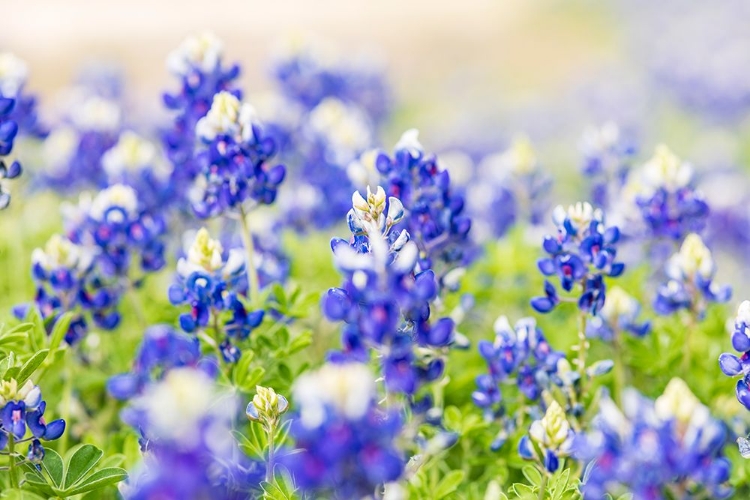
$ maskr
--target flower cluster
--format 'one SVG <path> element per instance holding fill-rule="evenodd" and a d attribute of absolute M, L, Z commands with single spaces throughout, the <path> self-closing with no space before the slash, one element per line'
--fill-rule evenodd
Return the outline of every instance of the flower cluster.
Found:
<path fill-rule="evenodd" d="M 199 35 L 188 37 L 168 58 L 167 64 L 169 71 L 180 80 L 180 90 L 175 94 L 164 93 L 165 106 L 176 113 L 172 127 L 163 133 L 162 140 L 166 152 L 174 167 L 170 180 L 170 184 L 181 202 L 187 199 L 188 189 L 200 171 L 200 167 L 194 155 L 196 144 L 195 128 L 199 120 L 207 114 L 211 106 L 215 95 L 223 91 L 229 91 L 238 98 L 242 95 L 236 87 L 236 80 L 241 72 L 237 64 L 226 67 L 222 64 L 223 44 L 214 34 L 206 32 Z"/>
<path fill-rule="evenodd" d="M 449 317 L 430 322 L 430 303 L 437 295 L 437 283 L 432 270 L 416 270 L 418 249 L 405 230 L 398 232 L 390 231 L 403 217 L 404 211 L 400 201 L 392 196 L 388 199 L 380 186 L 374 194 L 368 189 L 367 200 L 355 191 L 353 198 L 353 207 L 348 216 L 349 227 L 352 232 L 352 240 L 333 239 L 332 244 L 336 265 L 346 278 L 342 288 L 331 288 L 323 299 L 323 312 L 329 320 L 346 322 L 343 332 L 344 357 L 363 361 L 370 358 L 369 349 L 373 349 L 380 356 L 387 390 L 413 395 L 422 382 L 435 380 L 443 374 L 444 362 L 436 351 L 453 343 L 455 325 Z"/>
<path fill-rule="evenodd" d="M 174 305 L 189 304 L 190 312 L 181 314 L 179 320 L 182 329 L 190 333 L 211 326 L 214 336 L 226 335 L 220 342 L 221 353 L 226 362 L 236 362 L 241 354 L 229 338 L 246 339 L 252 330 L 263 321 L 264 311 L 248 311 L 240 297 L 247 294 L 247 285 L 246 262 L 242 251 L 238 249 L 231 249 L 226 253 L 219 241 L 211 239 L 207 230 L 203 228 L 197 232 L 185 258 L 179 259 L 177 267 L 177 281 L 169 287 L 169 301 Z M 220 314 L 225 311 L 230 315 L 219 329 Z"/>
<path fill-rule="evenodd" d="M 296 177 L 297 184 L 294 190 L 289 190 L 286 197 L 279 200 L 287 219 L 297 228 L 306 230 L 309 226 L 324 228 L 339 222 L 351 206 L 349 193 L 355 189 L 354 183 L 347 176 L 347 168 L 362 153 L 373 145 L 374 126 L 364 112 L 354 105 L 330 97 L 325 99 L 298 120 L 300 129 L 292 132 L 294 155 L 289 150 L 285 156 L 290 158 L 288 162 L 301 165 Z"/>
<path fill-rule="evenodd" d="M 519 443 L 519 455 L 526 460 L 534 460 L 542 464 L 548 472 L 553 473 L 560 467 L 560 459 L 569 456 L 572 451 L 575 435 L 567 419 L 565 412 L 557 401 L 553 400 L 548 407 L 543 418 L 534 421 L 529 429 L 529 434 L 522 437 Z"/>
<path fill-rule="evenodd" d="M 567 213 L 560 205 L 554 210 L 553 219 L 557 227 L 557 236 L 545 236 L 543 248 L 550 255 L 538 261 L 538 266 L 543 275 L 550 276 L 557 275 L 562 289 L 570 293 L 576 286 L 580 286 L 581 292 L 577 299 L 577 303 L 580 310 L 594 316 L 598 315 L 605 302 L 606 287 L 604 281 L 604 276 L 615 277 L 620 276 L 624 270 L 625 264 L 615 261 L 620 233 L 616 226 L 606 227 L 602 211 L 594 208 L 588 203 L 578 203 L 569 207 Z M 544 291 L 546 296 L 533 298 L 530 305 L 540 313 L 547 313 L 553 309 L 564 299 L 558 296 L 555 286 L 545 279 Z"/>
<path fill-rule="evenodd" d="M 398 413 L 384 413 L 377 408 L 375 381 L 366 366 L 356 363 L 325 365 L 316 372 L 302 375 L 295 384 L 293 394 L 298 410 L 292 417 L 291 432 L 299 452 L 285 457 L 284 461 L 295 479 L 295 483 L 304 491 L 328 498 L 364 498 L 370 496 L 381 485 L 399 479 L 404 470 L 405 460 L 394 444 L 403 424 Z"/>
<path fill-rule="evenodd" d="M 449 272 L 466 264 L 473 255 L 469 238 L 471 219 L 464 214 L 464 198 L 453 192 L 448 171 L 439 169 L 437 159 L 434 155 L 427 155 L 418 140 L 418 131 L 413 129 L 404 133 L 395 147 L 392 158 L 382 151 L 377 157 L 375 165 L 384 180 L 387 193 L 401 200 L 407 212 L 400 226 L 407 230 L 419 249 L 419 269 L 436 269 L 441 281 Z"/>
<path fill-rule="evenodd" d="M 136 191 L 139 201 L 145 210 L 152 213 L 162 210 L 171 203 L 173 194 L 173 186 L 169 183 L 171 170 L 155 144 L 136 133 L 131 131 L 124 131 L 119 137 L 117 143 L 110 149 L 105 152 L 102 158 L 102 166 L 107 176 L 108 185 L 120 184 L 132 187 Z"/>
<path fill-rule="evenodd" d="M 722 457 L 721 452 L 725 438 L 724 425 L 710 415 L 708 408 L 702 405 L 682 380 L 672 379 L 661 396 L 654 401 L 648 400 L 632 389 L 624 395 L 624 415 L 609 398 L 604 398 L 600 403 L 600 410 L 592 431 L 577 436 L 574 446 L 576 457 L 589 463 L 590 471 L 582 487 L 584 498 L 598 499 L 610 494 L 616 496 L 629 491 L 637 498 L 652 499 L 688 495 L 704 495 L 711 498 L 725 498 L 732 493 L 727 484 L 730 468 L 728 460 Z"/>
<path fill-rule="evenodd" d="M 103 283 L 95 268 L 95 255 L 93 249 L 79 245 L 62 236 L 53 235 L 43 248 L 36 248 L 32 254 L 32 274 L 36 288 L 36 294 L 33 304 L 47 322 L 48 328 L 52 328 L 62 314 L 68 312 L 74 313 L 64 339 L 70 345 L 76 344 L 87 333 L 89 322 L 86 317 L 90 316 L 95 324 L 101 328 L 112 329 L 120 322 L 120 316 L 116 309 L 119 298 L 118 290 Z M 30 304 L 22 304 L 14 308 L 14 314 L 20 319 L 26 318 Z"/>
<path fill-rule="evenodd" d="M 739 357 L 729 353 L 723 353 L 719 359 L 719 365 L 723 373 L 731 377 L 740 375 L 743 377 L 738 380 L 736 388 L 736 395 L 739 402 L 750 411 L 750 379 L 747 374 L 750 374 L 750 346 L 750 301 L 743 301 L 739 307 L 731 337 L 732 345 L 734 349 L 743 354 Z"/>
<path fill-rule="evenodd" d="M 331 57 L 331 50 L 319 43 L 313 43 L 293 44 L 278 54 L 273 63 L 272 75 L 282 95 L 287 99 L 310 111 L 328 98 L 335 98 L 345 103 L 355 105 L 375 121 L 382 121 L 386 116 L 390 108 L 390 91 L 380 65 L 368 58 L 352 61 Z"/>
<path fill-rule="evenodd" d="M 669 315 L 679 310 L 684 309 L 699 317 L 703 316 L 707 302 L 727 302 L 731 297 L 731 289 L 728 285 L 720 286 L 713 282 L 716 269 L 712 254 L 697 234 L 691 233 L 685 239 L 679 251 L 669 259 L 666 266 L 667 282 L 659 286 L 654 303 L 654 309 L 658 314 Z"/>
<path fill-rule="evenodd" d="M 678 241 L 682 240 L 686 234 L 703 230 L 710 209 L 702 196 L 692 185 L 693 173 L 691 165 L 684 162 L 663 144 L 656 148 L 654 156 L 632 174 L 625 188 L 625 194 L 633 200 L 650 237 L 670 239 Z"/>
<path fill-rule="evenodd" d="M 157 496 L 167 498 L 250 498 L 257 489 L 264 475 L 260 464 L 242 456 L 231 434 L 233 416 L 236 410 L 232 398 L 219 393 L 213 381 L 201 371 L 189 368 L 179 368 L 169 371 L 160 382 L 147 386 L 142 395 L 131 400 L 130 405 L 123 411 L 122 418 L 141 433 L 144 459 L 140 469 L 132 475 L 122 491 L 125 498 L 134 500 L 149 499 Z"/>
<path fill-rule="evenodd" d="M 14 159 L 7 166 L 5 158 L 11 154 L 15 140 L 19 132 L 34 135 L 43 136 L 44 132 L 37 124 L 35 97 L 22 93 L 27 77 L 27 68 L 25 63 L 13 54 L 8 52 L 0 52 L 0 209 L 6 208 L 10 202 L 10 194 L 4 190 L 2 180 L 18 178 L 22 171 L 21 163 Z"/>
<path fill-rule="evenodd" d="M 514 376 L 519 389 L 529 400 L 538 400 L 543 390 L 549 386 L 552 376 L 556 373 L 558 361 L 564 357 L 563 353 L 552 349 L 533 318 L 522 318 L 512 329 L 505 315 L 495 321 L 494 328 L 496 337 L 493 343 L 482 339 L 478 345 L 479 352 L 488 364 L 489 373 L 480 375 L 476 379 L 477 389 L 472 395 L 473 402 L 482 409 L 493 410 L 502 402 L 501 384 L 510 382 Z"/>
<path fill-rule="evenodd" d="M 608 122 L 600 127 L 591 127 L 585 130 L 580 141 L 580 148 L 583 158 L 581 170 L 584 175 L 592 180 L 592 202 L 601 207 L 609 207 L 617 198 L 627 179 L 635 149 L 633 143 L 624 138 L 618 126 L 612 122 Z"/>
<path fill-rule="evenodd" d="M 643 322 L 636 321 L 640 311 L 640 302 L 619 287 L 615 286 L 608 291 L 606 300 L 598 315 L 588 320 L 586 332 L 587 336 L 600 338 L 609 341 L 617 338 L 621 332 L 627 332 L 637 337 L 643 337 L 650 331 L 651 325 L 649 321 Z"/>
<path fill-rule="evenodd" d="M 146 211 L 133 187 L 121 184 L 115 184 L 99 192 L 93 199 L 86 194 L 81 196 L 78 206 L 69 208 L 67 216 L 67 229 L 70 239 L 75 243 L 96 248 L 96 266 L 104 277 L 129 279 L 131 285 L 137 285 L 142 277 L 135 273 L 157 271 L 165 265 L 163 236 L 166 230 L 165 222 L 159 214 Z M 138 258 L 139 270 L 134 266 L 132 261 Z"/>
<path fill-rule="evenodd" d="M 44 450 L 39 439 L 48 441 L 60 438 L 64 431 L 66 424 L 64 420 L 60 419 L 47 423 L 44 417 L 46 402 L 42 400 L 41 389 L 29 380 L 19 387 L 17 380 L 12 379 L 0 381 L 0 450 L 5 449 L 11 439 L 16 442 L 25 441 L 30 441 L 27 458 L 33 463 L 40 463 L 44 456 Z M 31 432 L 31 437 L 26 439 L 27 429 Z"/>
<path fill-rule="evenodd" d="M 136 355 L 131 372 L 112 376 L 107 383 L 107 389 L 110 395 L 119 400 L 127 400 L 141 393 L 145 387 L 162 378 L 172 369 L 184 367 L 198 368 L 211 377 L 215 374 L 216 365 L 206 358 L 201 357 L 200 346 L 197 338 L 176 331 L 168 325 L 155 325 L 146 330 Z"/>
<path fill-rule="evenodd" d="M 248 201 L 257 204 L 270 204 L 274 202 L 278 187 L 285 177 L 286 171 L 284 165 L 270 165 L 269 161 L 273 157 L 276 147 L 273 138 L 264 134 L 253 109 L 248 103 L 242 103 L 233 93 L 222 91 L 215 95 L 208 113 L 196 123 L 195 131 L 200 144 L 195 157 L 200 170 L 190 194 L 193 210 L 201 218 L 216 216 L 231 211 L 246 212 Z"/>
<path fill-rule="evenodd" d="M 83 188 L 102 188 L 108 186 L 107 175 L 102 163 L 104 153 L 116 145 L 123 123 L 121 103 L 111 96 L 99 93 L 93 88 L 83 86 L 73 91 L 68 111 L 61 123 L 56 126 L 46 138 L 42 147 L 42 159 L 44 168 L 40 176 L 41 183 L 58 191 L 67 193 L 76 192 Z"/>
<path fill-rule="evenodd" d="M 529 222 L 533 225 L 539 224 L 548 208 L 545 197 L 551 186 L 551 179 L 542 169 L 531 143 L 528 138 L 522 136 L 515 139 L 506 151 L 485 156 L 477 165 L 475 174 L 466 187 L 466 199 L 467 209 L 472 216 L 474 237 L 480 240 L 503 237 L 515 224 Z"/>

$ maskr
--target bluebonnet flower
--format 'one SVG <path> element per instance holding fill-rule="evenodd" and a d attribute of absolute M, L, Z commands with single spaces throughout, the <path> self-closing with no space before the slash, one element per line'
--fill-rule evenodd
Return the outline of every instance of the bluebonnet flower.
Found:
<path fill-rule="evenodd" d="M 6 208 L 10 202 L 10 194 L 4 189 L 3 180 L 16 178 L 21 174 L 22 170 L 21 164 L 15 159 L 7 166 L 5 157 L 11 154 L 16 137 L 19 131 L 19 119 L 23 119 L 23 110 L 19 115 L 20 98 L 19 93 L 26 79 L 26 68 L 25 63 L 10 53 L 0 53 L 0 209 Z"/>
<path fill-rule="evenodd" d="M 197 156 L 200 170 L 190 195 L 195 214 L 202 218 L 220 215 L 232 210 L 242 212 L 246 211 L 248 203 L 257 204 L 270 204 L 274 202 L 279 184 L 283 181 L 286 171 L 283 165 L 268 164 L 275 152 L 275 144 L 272 138 L 264 134 L 253 109 L 249 104 L 243 103 L 233 94 L 223 91 L 215 95 L 210 109 L 206 115 L 197 122 L 195 132 L 201 144 Z"/>
<path fill-rule="evenodd" d="M 581 170 L 584 176 L 592 181 L 592 201 L 599 207 L 608 208 L 615 202 L 627 180 L 635 150 L 634 144 L 623 136 L 618 126 L 612 122 L 608 122 L 599 127 L 591 127 L 586 129 L 581 138 L 579 147 L 583 157 Z"/>
<path fill-rule="evenodd" d="M 130 372 L 113 376 L 107 381 L 107 391 L 116 399 L 127 400 L 142 392 L 149 384 L 161 379 L 172 369 L 184 367 L 192 367 L 200 369 L 209 376 L 214 376 L 216 367 L 210 359 L 201 357 L 200 346 L 197 337 L 184 334 L 176 331 L 168 325 L 156 325 L 148 328 L 145 332 Z"/>
<path fill-rule="evenodd" d="M 132 284 L 137 285 L 142 277 L 136 273 L 157 271 L 165 265 L 163 236 L 166 230 L 164 221 L 159 214 L 146 212 L 133 187 L 121 184 L 115 184 L 99 192 L 93 199 L 85 192 L 81 197 L 77 207 L 68 207 L 66 217 L 67 230 L 71 240 L 76 243 L 90 246 L 97 249 L 96 264 L 102 275 L 108 278 L 129 278 Z M 137 258 L 138 268 L 134 264 Z"/>
<path fill-rule="evenodd" d="M 207 230 L 204 228 L 198 231 L 192 244 L 187 252 L 187 258 L 179 259 L 177 267 L 177 280 L 169 289 L 169 301 L 175 305 L 188 304 L 191 308 L 190 312 L 181 314 L 179 319 L 182 329 L 190 333 L 211 327 L 215 336 L 225 335 L 221 347 L 224 359 L 229 362 L 236 362 L 240 354 L 229 338 L 243 340 L 261 323 L 264 315 L 262 310 L 248 311 L 240 297 L 247 294 L 247 276 L 245 270 L 246 263 L 243 251 L 239 249 L 230 249 L 226 254 L 219 241 L 211 239 Z M 219 316 L 226 310 L 228 319 L 222 321 Z"/>
<path fill-rule="evenodd" d="M 165 106 L 176 113 L 172 127 L 163 132 L 162 139 L 166 153 L 173 166 L 170 184 L 179 200 L 187 199 L 188 189 L 201 170 L 194 153 L 197 143 L 195 129 L 197 122 L 206 115 L 211 107 L 215 95 L 223 91 L 230 91 L 238 98 L 242 95 L 236 87 L 236 81 L 241 71 L 237 63 L 226 67 L 222 61 L 224 49 L 222 41 L 209 32 L 186 38 L 178 48 L 170 54 L 167 63 L 169 71 L 180 80 L 180 90 L 175 93 L 164 93 Z"/>
<path fill-rule="evenodd" d="M 305 492 L 329 498 L 362 498 L 372 495 L 376 488 L 400 478 L 404 470 L 405 458 L 395 445 L 395 441 L 401 430 L 402 422 L 398 413 L 379 411 L 376 401 L 376 383 L 365 365 L 354 363 L 337 365 L 327 364 L 314 373 L 303 374 L 295 383 L 293 395 L 298 409 L 292 416 L 291 435 L 295 441 L 297 452 L 284 457 L 283 462 L 289 469 L 297 486 Z"/>
<path fill-rule="evenodd" d="M 328 320 L 346 322 L 342 336 L 343 352 L 333 357 L 351 358 L 362 361 L 369 358 L 371 348 L 381 357 L 386 390 L 413 395 L 421 384 L 438 378 L 443 374 L 444 363 L 439 354 L 441 349 L 451 344 L 454 339 L 454 323 L 449 317 L 430 321 L 430 301 L 437 296 L 437 283 L 431 270 L 416 270 L 418 249 L 405 230 L 398 232 L 390 231 L 404 216 L 403 207 L 398 199 L 392 197 L 387 200 L 383 187 L 379 187 L 374 194 L 368 189 L 367 200 L 355 191 L 353 198 L 353 207 L 348 216 L 349 227 L 352 232 L 352 240 L 333 239 L 332 244 L 336 265 L 346 278 L 342 287 L 330 289 L 323 299 L 322 308 Z"/>
<path fill-rule="evenodd" d="M 730 377 L 741 376 L 737 383 L 736 390 L 736 395 L 739 402 L 746 408 L 750 410 L 750 336 L 750 301 L 743 301 L 739 307 L 731 337 L 732 347 L 743 355 L 738 357 L 729 353 L 723 353 L 719 359 L 719 364 L 723 373 Z"/>
<path fill-rule="evenodd" d="M 477 406 L 490 410 L 502 404 L 501 385 L 514 379 L 520 390 L 529 400 L 538 400 L 542 392 L 549 384 L 551 376 L 557 371 L 558 361 L 564 357 L 563 353 L 552 349 L 533 318 L 522 318 L 512 329 L 506 316 L 501 316 L 494 322 L 495 338 L 494 342 L 479 340 L 478 347 L 480 353 L 487 363 L 490 373 L 477 376 L 477 389 L 471 396 Z"/>
<path fill-rule="evenodd" d="M 122 125 L 122 110 L 118 101 L 98 94 L 87 88 L 79 88 L 73 94 L 68 112 L 63 121 L 53 129 L 42 145 L 42 160 L 45 168 L 40 174 L 40 182 L 44 185 L 65 193 L 76 192 L 83 188 L 103 188 L 108 185 L 106 173 L 102 166 L 102 160 L 104 153 L 116 144 Z"/>
<path fill-rule="evenodd" d="M 31 460 L 38 463 L 43 457 L 43 449 L 37 440 L 41 439 L 49 441 L 58 439 L 63 433 L 65 429 L 65 421 L 60 419 L 47 423 L 44 417 L 46 402 L 42 400 L 42 394 L 40 388 L 28 380 L 20 387 L 15 379 L 0 381 L 0 451 L 6 447 L 11 437 L 16 441 L 24 440 L 28 429 L 31 433 L 34 441 L 33 446 L 35 453 L 30 456 Z"/>
<path fill-rule="evenodd" d="M 119 324 L 120 316 L 116 309 L 120 294 L 117 289 L 105 283 L 94 268 L 95 254 L 93 249 L 76 244 L 63 236 L 53 235 L 43 248 L 36 248 L 32 254 L 32 274 L 36 288 L 36 295 L 32 304 L 22 304 L 14 308 L 14 314 L 20 319 L 26 318 L 29 307 L 37 307 L 50 332 L 62 313 L 70 312 L 74 313 L 64 339 L 68 344 L 74 345 L 86 334 L 91 319 L 100 328 L 111 329 Z"/>
<path fill-rule="evenodd" d="M 107 177 L 108 185 L 122 184 L 132 187 L 137 193 L 139 202 L 147 212 L 161 211 L 172 202 L 173 188 L 169 183 L 171 171 L 170 167 L 155 144 L 134 132 L 127 130 L 121 133 L 116 144 L 104 153 L 101 163 Z"/>
<path fill-rule="evenodd" d="M 624 189 L 623 196 L 632 200 L 647 235 L 653 238 L 680 241 L 690 232 L 699 232 L 704 228 L 709 208 L 702 195 L 693 185 L 693 170 L 691 165 L 681 160 L 666 145 L 658 145 L 653 156 L 648 162 L 633 171 Z"/>
<path fill-rule="evenodd" d="M 465 265 L 473 255 L 469 238 L 471 219 L 464 214 L 464 198 L 452 191 L 449 173 L 445 170 L 440 170 L 435 156 L 425 154 L 422 146 L 418 141 L 418 131 L 412 129 L 404 133 L 394 149 L 394 154 L 392 158 L 382 152 L 376 159 L 376 168 L 381 173 L 388 194 L 401 200 L 407 212 L 399 227 L 407 230 L 419 249 L 419 269 L 433 269 L 441 280 L 450 272 Z"/>
<path fill-rule="evenodd" d="M 576 301 L 580 310 L 594 316 L 598 314 L 605 302 L 606 287 L 604 281 L 604 276 L 615 277 L 620 276 L 624 270 L 624 264 L 616 261 L 617 246 L 620 236 L 619 229 L 615 226 L 605 227 L 603 212 L 599 209 L 595 209 L 588 203 L 578 203 L 565 211 L 560 205 L 554 210 L 553 219 L 557 227 L 557 235 L 545 237 L 543 247 L 550 256 L 538 260 L 538 267 L 544 276 L 558 276 L 562 290 L 572 292 L 574 288 L 580 287 L 580 294 Z M 564 299 L 558 296 L 556 287 L 549 281 L 545 280 L 545 297 L 534 297 L 531 302 L 532 307 L 539 312 L 546 313 L 552 310 Z"/>
<path fill-rule="evenodd" d="M 711 252 L 696 233 L 692 233 L 686 237 L 679 251 L 670 258 L 666 265 L 666 273 L 668 281 L 658 287 L 653 307 L 658 314 L 667 315 L 683 309 L 701 318 L 708 302 L 727 302 L 731 297 L 731 289 L 728 285 L 720 286 L 713 282 L 716 269 Z"/>
<path fill-rule="evenodd" d="M 591 337 L 596 337 L 610 341 L 615 339 L 622 332 L 627 332 L 637 337 L 643 337 L 650 331 L 651 325 L 648 321 L 640 323 L 636 320 L 640 310 L 640 305 L 636 299 L 619 287 L 614 286 L 607 293 L 607 298 L 598 315 L 590 319 L 587 324 L 586 334 Z"/>
<path fill-rule="evenodd" d="M 326 98 L 300 119 L 299 129 L 294 135 L 294 155 L 288 162 L 301 164 L 295 180 L 299 184 L 288 190 L 279 203 L 291 223 L 296 227 L 304 230 L 311 226 L 324 228 L 341 221 L 351 206 L 350 194 L 356 187 L 347 176 L 347 168 L 358 156 L 373 145 L 374 136 L 373 125 L 360 109 L 333 98 Z"/>
<path fill-rule="evenodd" d="M 272 75 L 282 95 L 289 100 L 296 103 L 309 110 L 317 106 L 327 98 L 335 98 L 345 103 L 355 105 L 364 111 L 371 120 L 381 123 L 390 110 L 391 96 L 390 88 L 385 80 L 383 66 L 371 58 L 361 58 L 357 60 L 348 60 L 336 57 L 333 50 L 318 41 L 311 40 L 306 43 L 294 42 L 279 50 L 272 63 Z"/>
<path fill-rule="evenodd" d="M 467 209 L 472 219 L 474 237 L 482 241 L 502 237 L 515 225 L 527 222 L 533 225 L 538 225 L 549 207 L 545 199 L 551 186 L 551 179 L 542 169 L 537 156 L 529 139 L 523 136 L 518 136 L 505 151 L 484 156 L 477 165 L 475 176 L 467 183 L 465 195 Z M 456 176 L 451 170 L 452 179 Z"/>
<path fill-rule="evenodd" d="M 142 464 L 131 475 L 121 492 L 126 499 L 175 498 L 193 499 L 210 498 L 242 499 L 252 498 L 259 487 L 264 471 L 260 464 L 242 455 L 231 434 L 236 405 L 232 398 L 219 392 L 211 379 L 201 371 L 190 368 L 177 368 L 168 372 L 162 380 L 146 387 L 141 395 L 131 400 L 130 405 L 122 412 L 122 419 L 141 433 L 144 458 Z"/>
<path fill-rule="evenodd" d="M 575 435 L 567 419 L 565 412 L 557 401 L 553 400 L 548 406 L 543 418 L 534 421 L 529 428 L 529 434 L 522 437 L 519 443 L 519 455 L 526 460 L 535 460 L 550 473 L 554 473 L 560 467 L 560 459 L 569 456 L 572 451 Z"/>
<path fill-rule="evenodd" d="M 12 108 L 9 113 L 9 119 L 17 124 L 20 135 L 38 138 L 46 137 L 47 129 L 39 122 L 36 96 L 25 91 L 28 75 L 27 65 L 24 61 L 11 52 L 0 52 L 0 99 L 10 99 L 14 101 Z"/>
<path fill-rule="evenodd" d="M 722 455 L 726 432 L 722 423 L 711 416 L 708 408 L 701 404 L 682 380 L 672 379 L 662 395 L 655 402 L 647 399 L 631 389 L 624 394 L 624 416 L 609 398 L 603 398 L 600 403 L 600 412 L 590 432 L 578 435 L 574 444 L 575 456 L 590 464 L 587 479 L 581 488 L 585 499 L 601 499 L 608 493 L 615 496 L 630 492 L 635 498 L 658 499 L 671 497 L 690 498 L 706 495 L 711 498 L 726 498 L 732 493 L 727 483 L 730 472 L 730 463 Z"/>

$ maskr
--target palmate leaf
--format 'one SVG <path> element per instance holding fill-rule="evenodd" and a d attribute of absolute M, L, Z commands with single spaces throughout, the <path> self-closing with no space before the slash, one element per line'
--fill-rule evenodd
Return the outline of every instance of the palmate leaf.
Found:
<path fill-rule="evenodd" d="M 93 445 L 85 444 L 73 449 L 67 464 L 64 487 L 69 488 L 76 484 L 98 463 L 104 453 Z"/>
<path fill-rule="evenodd" d="M 95 446 L 88 444 L 84 444 L 72 449 L 66 456 L 65 462 L 54 449 L 47 449 L 42 464 L 43 473 L 31 468 L 32 471 L 25 474 L 27 488 L 46 495 L 64 498 L 97 490 L 117 483 L 127 478 L 127 473 L 124 469 L 117 467 L 104 467 L 92 473 L 91 472 L 102 457 L 103 452 Z M 121 462 L 122 456 L 115 456 L 114 464 Z M 113 463 L 110 456 L 104 463 Z"/>

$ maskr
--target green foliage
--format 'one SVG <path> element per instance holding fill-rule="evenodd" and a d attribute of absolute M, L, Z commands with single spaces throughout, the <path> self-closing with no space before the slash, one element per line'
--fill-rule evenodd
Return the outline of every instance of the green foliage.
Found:
<path fill-rule="evenodd" d="M 28 467 L 29 471 L 25 475 L 26 482 L 25 486 L 33 492 L 49 497 L 66 498 L 85 493 L 97 491 L 110 487 L 127 478 L 127 472 L 121 468 L 112 466 L 117 460 L 109 459 L 100 467 L 94 470 L 102 457 L 103 451 L 92 445 L 84 444 L 70 450 L 64 460 L 55 450 L 47 449 L 42 465 L 41 471 L 32 466 Z"/>

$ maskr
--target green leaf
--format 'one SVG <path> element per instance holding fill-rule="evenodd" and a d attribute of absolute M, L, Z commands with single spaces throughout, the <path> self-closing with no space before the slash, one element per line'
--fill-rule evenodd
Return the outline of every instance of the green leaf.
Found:
<path fill-rule="evenodd" d="M 43 349 L 34 354 L 22 367 L 16 378 L 16 379 L 20 387 L 27 379 L 29 379 L 34 372 L 44 361 L 49 353 L 49 349 Z"/>
<path fill-rule="evenodd" d="M 67 466 L 67 471 L 64 484 L 64 488 L 69 488 L 77 483 L 98 463 L 104 453 L 95 446 L 88 444 L 84 444 L 74 450 L 72 455 L 69 460 Z"/>
<path fill-rule="evenodd" d="M 313 340 L 312 331 L 308 330 L 305 330 L 291 340 L 286 349 L 287 354 L 291 355 L 304 349 L 312 344 Z"/>
<path fill-rule="evenodd" d="M 255 368 L 246 373 L 243 378 L 242 374 L 238 376 L 242 377 L 238 382 L 239 388 L 245 392 L 253 392 L 255 388 L 261 381 L 265 373 L 265 369 L 261 367 L 255 367 Z"/>
<path fill-rule="evenodd" d="M 15 326 L 3 334 L 3 336 L 18 333 L 27 333 L 34 327 L 34 323 L 30 322 L 26 322 Z"/>
<path fill-rule="evenodd" d="M 28 337 L 28 333 L 22 332 L 14 332 L 16 333 L 11 333 L 3 335 L 0 339 L 0 346 L 8 345 L 17 343 L 25 341 Z"/>
<path fill-rule="evenodd" d="M 70 326 L 73 317 L 73 313 L 67 312 L 60 316 L 57 320 L 51 334 L 49 347 L 52 352 L 56 351 L 59 347 Z"/>
<path fill-rule="evenodd" d="M 531 485 L 537 486 L 541 484 L 542 480 L 541 473 L 534 467 L 530 465 L 526 465 L 528 466 L 523 467 L 522 472 Z"/>
<path fill-rule="evenodd" d="M 455 470 L 448 473 L 438 484 L 434 492 L 434 498 L 438 499 L 447 497 L 449 495 L 454 492 L 463 481 L 465 476 L 465 472 L 460 470 Z"/>
<path fill-rule="evenodd" d="M 58 487 L 62 487 L 64 467 L 62 458 L 54 449 L 45 449 L 45 456 L 42 463 L 43 468 L 48 474 L 53 484 Z"/>
<path fill-rule="evenodd" d="M 127 478 L 128 474 L 124 469 L 113 467 L 99 469 L 93 474 L 87 477 L 78 485 L 65 491 L 66 496 L 71 496 L 99 489 L 111 485 L 115 484 Z"/>
<path fill-rule="evenodd" d="M 39 349 L 45 344 L 46 331 L 43 320 L 37 308 L 32 306 L 29 310 L 26 320 L 32 323 L 34 328 L 29 329 L 31 344 L 35 351 Z"/>
<path fill-rule="evenodd" d="M 108 456 L 101 461 L 100 466 L 102 468 L 116 467 L 120 467 L 124 463 L 126 459 L 126 455 L 119 453 Z"/>
<path fill-rule="evenodd" d="M 29 491 L 22 490 L 16 489 L 11 490 L 5 490 L 0 493 L 0 499 L 7 500 L 45 500 L 45 497 L 36 494 Z"/>

